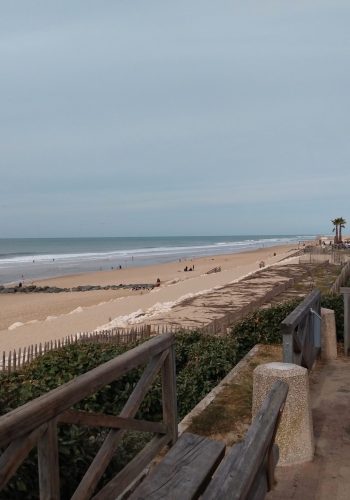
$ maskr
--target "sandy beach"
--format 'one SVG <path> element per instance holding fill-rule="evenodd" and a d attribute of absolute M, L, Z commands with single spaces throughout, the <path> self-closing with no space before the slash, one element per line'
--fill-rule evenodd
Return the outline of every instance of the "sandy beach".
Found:
<path fill-rule="evenodd" d="M 38 281 L 33 284 L 63 287 L 71 287 L 81 285 L 110 285 L 148 283 L 153 285 L 160 278 L 161 285 L 151 290 L 99 290 L 83 292 L 12 294 L 0 295 L 1 316 L 0 321 L 0 351 L 4 351 L 46 341 L 58 339 L 78 332 L 91 331 L 99 328 L 126 327 L 153 319 L 190 297 L 214 291 L 220 295 L 220 287 L 259 270 L 259 265 L 262 260 L 267 267 L 291 256 L 297 249 L 296 245 L 289 244 L 240 253 L 185 260 L 164 264 L 154 265 L 140 268 L 118 269 L 78 275 L 67 276 Z M 207 271 L 220 266 L 221 272 L 207 274 Z M 185 272 L 185 266 L 194 270 Z"/>

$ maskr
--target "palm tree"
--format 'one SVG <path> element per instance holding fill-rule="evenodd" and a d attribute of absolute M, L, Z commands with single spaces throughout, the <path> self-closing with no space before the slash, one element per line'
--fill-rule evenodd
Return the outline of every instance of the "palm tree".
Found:
<path fill-rule="evenodd" d="M 346 224 L 346 220 L 344 218 L 340 217 L 341 218 L 338 218 L 339 236 L 338 234 L 339 242 L 340 243 L 342 243 L 342 228 L 344 228 Z"/>
<path fill-rule="evenodd" d="M 333 231 L 334 232 L 335 231 L 334 245 L 335 244 L 342 243 L 342 228 L 344 228 L 346 224 L 346 220 L 344 218 L 340 217 L 338 217 L 331 221 L 334 226 Z"/>
<path fill-rule="evenodd" d="M 334 244 L 337 244 L 338 242 L 338 219 L 336 218 L 332 220 L 331 221 L 334 226 L 332 231 L 335 232 Z"/>

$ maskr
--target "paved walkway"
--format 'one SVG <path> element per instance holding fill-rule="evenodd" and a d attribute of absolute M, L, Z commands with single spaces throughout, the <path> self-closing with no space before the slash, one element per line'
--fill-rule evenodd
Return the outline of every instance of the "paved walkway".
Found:
<path fill-rule="evenodd" d="M 278 483 L 275 489 L 267 495 L 266 500 L 350 500 L 350 358 L 340 357 L 336 360 L 328 363 L 320 363 L 310 377 L 310 384 L 313 412 L 313 418 L 315 441 L 315 456 L 313 462 L 296 466 L 277 468 L 276 476 Z"/>

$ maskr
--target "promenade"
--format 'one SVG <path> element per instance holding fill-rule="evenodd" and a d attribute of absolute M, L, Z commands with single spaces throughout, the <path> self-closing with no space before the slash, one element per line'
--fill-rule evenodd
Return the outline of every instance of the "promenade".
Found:
<path fill-rule="evenodd" d="M 276 472 L 277 485 L 275 489 L 267 495 L 266 500 L 350 500 L 350 359 L 340 355 L 337 360 L 325 363 L 320 360 L 310 376 L 310 384 L 315 442 L 315 456 L 312 462 L 295 466 L 279 467 Z"/>

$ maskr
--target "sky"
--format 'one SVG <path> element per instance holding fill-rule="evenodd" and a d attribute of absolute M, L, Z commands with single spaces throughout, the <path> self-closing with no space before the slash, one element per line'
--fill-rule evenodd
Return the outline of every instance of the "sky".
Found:
<path fill-rule="evenodd" d="M 330 220 L 342 216 L 350 222 L 350 4 L 348 0 L 215 0 L 102 0 L 98 1 L 0 0 L 0 237 L 117 236 L 268 234 L 330 234 L 332 227 Z"/>

